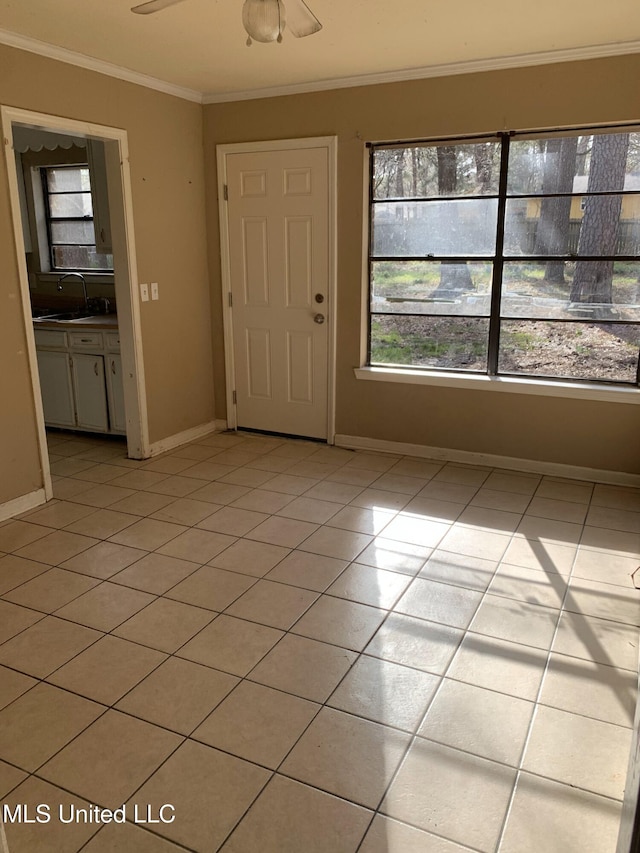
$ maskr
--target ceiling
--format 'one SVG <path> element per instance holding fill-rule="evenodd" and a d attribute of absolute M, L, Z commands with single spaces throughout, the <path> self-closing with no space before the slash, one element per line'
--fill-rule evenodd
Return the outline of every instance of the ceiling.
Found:
<path fill-rule="evenodd" d="M 0 42 L 53 56 L 130 79 L 146 74 L 147 84 L 205 102 L 379 81 L 595 56 L 640 52 L 640 3 L 636 0 L 508 0 L 320 0 L 306 0 L 324 26 L 320 33 L 298 40 L 285 31 L 283 43 L 245 45 L 246 35 L 241 22 L 242 0 L 189 0 L 152 15 L 141 16 L 130 13 L 131 0 L 0 0 Z"/>

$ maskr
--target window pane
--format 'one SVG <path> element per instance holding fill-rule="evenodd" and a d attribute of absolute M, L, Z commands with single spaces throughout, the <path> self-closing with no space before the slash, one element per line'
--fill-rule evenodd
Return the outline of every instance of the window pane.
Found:
<path fill-rule="evenodd" d="M 88 167 L 63 167 L 59 168 L 47 168 L 47 179 L 49 192 L 67 192 L 90 191 L 90 184 L 89 171 Z"/>
<path fill-rule="evenodd" d="M 456 196 L 498 194 L 500 159 L 500 144 L 496 141 L 456 144 L 455 145 L 429 146 L 423 145 L 373 150 L 373 191 L 375 199 L 400 198 L 423 198 L 443 196 Z"/>
<path fill-rule="evenodd" d="M 505 263 L 503 273 L 501 312 L 502 317 L 554 318 L 559 319 L 625 320 L 640 321 L 640 262 L 586 261 L 567 262 L 563 261 L 533 262 L 522 263 L 510 262 Z"/>
<path fill-rule="evenodd" d="M 51 235 L 52 243 L 91 244 L 95 244 L 95 238 L 93 221 L 53 221 L 51 224 Z"/>
<path fill-rule="evenodd" d="M 490 297 L 492 265 L 488 263 L 469 262 L 461 264 L 422 261 L 372 262 L 371 273 L 371 309 L 372 313 L 421 314 L 454 314 L 478 316 L 488 316 L 490 308 Z"/>
<path fill-rule="evenodd" d="M 615 192 L 638 189 L 638 151 L 640 147 L 640 132 L 622 132 L 606 134 L 581 135 L 521 140 L 512 140 L 510 146 L 507 192 L 511 194 L 538 194 L 584 192 Z"/>
<path fill-rule="evenodd" d="M 491 255 L 495 252 L 497 199 L 474 199 L 473 200 L 424 202 L 383 202 L 373 206 L 373 256 L 437 255 L 446 256 Z"/>
<path fill-rule="evenodd" d="M 61 218 L 90 217 L 93 215 L 91 193 L 69 193 L 49 196 L 50 214 L 52 218 L 61 217 Z"/>
<path fill-rule="evenodd" d="M 95 246 L 91 247 L 69 246 L 56 246 L 52 248 L 53 256 L 53 265 L 55 269 L 82 269 L 113 270 L 113 256 L 110 254 L 101 254 L 96 252 Z"/>
<path fill-rule="evenodd" d="M 525 254 L 530 255 L 625 255 L 640 254 L 640 194 L 624 195 L 556 197 L 536 197 L 509 199 L 506 203 L 505 239 L 505 255 Z"/>
<path fill-rule="evenodd" d="M 428 368 L 473 371 L 487 371 L 488 319 L 476 319 L 397 316 L 374 316 L 371 322 L 371 363 L 381 365 L 408 365 Z"/>
<path fill-rule="evenodd" d="M 499 372 L 572 379 L 586 379 L 616 382 L 636 382 L 640 336 L 640 326 L 615 324 L 554 323 L 517 321 L 504 321 L 501 325 L 499 363 Z"/>

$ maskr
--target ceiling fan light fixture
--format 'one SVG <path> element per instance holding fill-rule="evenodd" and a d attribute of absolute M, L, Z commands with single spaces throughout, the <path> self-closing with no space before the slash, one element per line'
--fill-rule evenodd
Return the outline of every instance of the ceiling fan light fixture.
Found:
<path fill-rule="evenodd" d="M 242 19 L 245 30 L 248 34 L 247 45 L 251 44 L 251 39 L 263 43 L 276 41 L 281 42 L 286 20 L 286 14 L 284 4 L 279 0 L 245 0 L 242 11 Z"/>

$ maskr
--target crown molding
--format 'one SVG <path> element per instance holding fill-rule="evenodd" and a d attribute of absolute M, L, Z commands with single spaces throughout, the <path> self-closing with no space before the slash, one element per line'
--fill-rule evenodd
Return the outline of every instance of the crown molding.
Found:
<path fill-rule="evenodd" d="M 197 91 L 183 87 L 101 60 L 45 42 L 5 30 L 0 29 L 0 44 L 12 47 L 99 73 L 183 99 L 202 104 L 202 94 Z"/>
<path fill-rule="evenodd" d="M 202 104 L 209 104 L 265 98 L 381 84 L 516 68 L 593 59 L 640 53 L 640 41 L 633 41 L 516 55 L 421 67 L 388 72 L 375 73 L 343 78 L 339 78 L 254 90 L 236 91 L 225 93 L 205 93 L 202 97 Z"/>

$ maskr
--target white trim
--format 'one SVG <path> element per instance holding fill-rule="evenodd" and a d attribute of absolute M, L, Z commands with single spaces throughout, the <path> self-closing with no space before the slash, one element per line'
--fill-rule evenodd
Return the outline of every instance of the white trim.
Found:
<path fill-rule="evenodd" d="M 51 59 L 69 64 L 132 83 L 170 95 L 201 104 L 203 96 L 200 92 L 184 87 L 92 57 L 23 35 L 0 29 L 0 44 L 26 51 Z"/>
<path fill-rule="evenodd" d="M 226 428 L 226 422 L 221 420 L 214 420 L 173 435 L 154 443 L 150 445 L 149 449 L 151 458 L 176 448 L 194 441 L 210 433 L 222 431 Z"/>
<path fill-rule="evenodd" d="M 237 408 L 233 402 L 233 391 L 235 387 L 235 369 L 233 353 L 233 328 L 229 296 L 231 292 L 231 272 L 230 265 L 228 207 L 221 188 L 227 184 L 227 156 L 236 153 L 250 153 L 264 151 L 295 150 L 326 147 L 328 160 L 328 274 L 329 278 L 327 299 L 329 319 L 328 327 L 327 402 L 327 442 L 333 445 L 335 438 L 336 393 L 335 372 L 336 368 L 337 314 L 337 160 L 338 143 L 336 136 L 324 136 L 254 142 L 223 144 L 216 146 L 217 157 L 218 202 L 220 231 L 222 290 L 226 389 L 227 421 L 229 429 L 237 429 Z"/>
<path fill-rule="evenodd" d="M 428 372 L 392 367 L 363 367 L 354 369 L 355 377 L 360 380 L 378 381 L 404 384 L 449 387 L 480 391 L 496 391 L 509 393 L 573 399 L 581 399 L 630 404 L 640 404 L 640 389 L 621 386 L 617 387 L 588 383 L 566 382 L 505 376 L 467 375 L 433 371 Z"/>
<path fill-rule="evenodd" d="M 471 465 L 491 467 L 563 478 L 635 487 L 640 487 L 640 474 L 636 474 L 557 463 L 466 451 L 447 448 L 439 448 L 430 446 L 339 434 L 336 438 L 336 445 L 343 448 L 365 451 L 372 451 L 430 459 L 446 462 L 455 462 Z"/>
<path fill-rule="evenodd" d="M 51 498 L 46 495 L 45 490 L 42 488 L 4 503 L 0 505 L 0 522 L 21 514 L 37 507 L 43 504 Z"/>
<path fill-rule="evenodd" d="M 337 78 L 280 86 L 220 93 L 203 93 L 202 104 L 210 104 L 281 96 L 338 89 L 475 73 L 515 68 L 594 59 L 640 53 L 640 41 L 631 41 L 612 44 L 607 44 L 498 57 L 368 74 L 342 78 Z"/>

